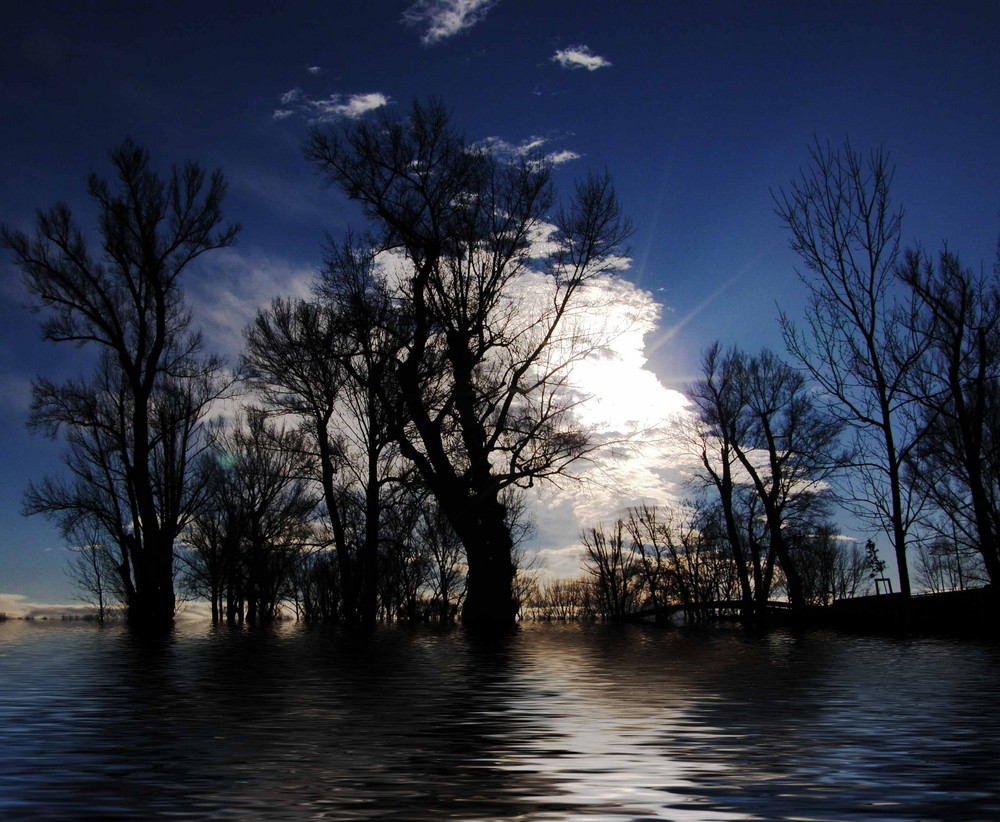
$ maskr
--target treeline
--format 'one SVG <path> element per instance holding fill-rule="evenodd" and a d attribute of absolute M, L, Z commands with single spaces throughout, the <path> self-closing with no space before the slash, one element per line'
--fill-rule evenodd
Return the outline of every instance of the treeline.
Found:
<path fill-rule="evenodd" d="M 574 580 L 558 580 L 539 585 L 527 603 L 526 616 L 540 619 L 557 620 L 597 618 L 614 622 L 638 617 L 664 622 L 680 612 L 688 623 L 706 620 L 723 611 L 749 621 L 766 617 L 769 605 L 788 596 L 788 582 L 781 563 L 758 541 L 744 561 L 753 570 L 748 575 L 751 598 L 745 600 L 741 567 L 732 550 L 720 505 L 689 503 L 666 509 L 650 506 L 633 507 L 611 525 L 594 526 L 583 533 L 584 575 Z M 872 556 L 852 542 L 845 542 L 831 525 L 786 534 L 785 539 L 794 556 L 804 605 L 830 605 L 833 600 L 863 595 L 873 590 Z"/>
<path fill-rule="evenodd" d="M 182 274 L 202 255 L 234 244 L 240 226 L 223 224 L 224 177 L 190 163 L 161 178 L 144 150 L 127 141 L 111 153 L 115 184 L 92 175 L 87 188 L 99 214 L 96 249 L 63 204 L 39 213 L 34 236 L 3 226 L 1 234 L 42 314 L 45 340 L 87 346 L 97 355 L 89 378 L 34 382 L 30 428 L 67 442 L 65 473 L 29 485 L 24 510 L 53 518 L 76 551 L 72 572 L 102 613 L 120 603 L 135 626 L 162 628 L 173 620 L 177 591 L 209 600 L 215 620 L 260 623 L 276 618 L 286 603 L 304 620 L 370 623 L 382 619 L 463 619 L 468 625 L 509 626 L 530 602 L 535 612 L 581 609 L 606 617 L 680 604 L 693 618 L 711 602 L 738 601 L 744 617 L 755 618 L 777 594 L 797 608 L 858 592 L 880 564 L 873 540 L 865 556 L 839 536 L 831 514 L 838 505 L 889 538 L 902 593 L 910 595 L 910 548 L 921 548 L 918 572 L 939 585 L 993 582 L 1000 571 L 997 371 L 1000 352 L 998 272 L 975 274 L 948 251 L 900 250 L 901 211 L 891 202 L 888 156 L 814 147 L 811 167 L 774 200 L 800 258 L 809 301 L 802 323 L 780 317 L 789 358 L 711 345 L 688 392 L 696 411 L 688 439 L 697 458 L 691 502 L 668 508 L 640 507 L 584 533 L 588 583 L 552 583 L 534 592 L 516 545 L 531 528 L 521 493 L 539 482 L 560 477 L 597 445 L 574 415 L 573 365 L 608 344 L 605 334 L 583 320 L 600 311 L 601 284 L 623 265 L 630 228 L 607 176 L 589 176 L 560 204 L 544 157 L 499 155 L 493 145 L 468 145 L 439 101 L 311 133 L 304 151 L 329 183 L 361 208 L 367 228 L 329 242 L 309 299 L 275 299 L 244 331 L 244 353 L 237 365 L 206 354 L 183 299 Z"/>
<path fill-rule="evenodd" d="M 774 198 L 802 264 L 800 275 L 809 297 L 803 321 L 779 317 L 789 360 L 767 349 L 755 354 L 714 343 L 704 352 L 700 377 L 685 392 L 694 404 L 695 423 L 690 435 L 700 467 L 691 479 L 699 498 L 669 515 L 675 524 L 661 525 L 644 509 L 609 528 L 602 526 L 584 535 L 589 558 L 598 573 L 608 614 L 617 615 L 663 602 L 658 580 L 671 580 L 670 598 L 685 604 L 714 599 L 739 600 L 744 618 L 759 616 L 776 590 L 797 608 L 859 591 L 861 565 L 874 580 L 885 571 L 872 538 L 863 558 L 853 544 L 839 538 L 830 514 L 840 505 L 873 533 L 888 536 L 902 595 L 911 595 L 910 558 L 922 587 L 935 590 L 1000 583 L 1000 261 L 990 274 L 966 268 L 950 248 L 932 256 L 920 248 L 901 251 L 902 211 L 890 199 L 893 170 L 885 151 L 861 155 L 847 143 L 839 151 L 816 144 L 809 170 Z"/>
<path fill-rule="evenodd" d="M 383 112 L 369 120 L 312 132 L 304 151 L 328 182 L 360 207 L 368 228 L 330 243 L 310 300 L 275 300 L 245 331 L 245 355 L 235 372 L 204 351 L 184 304 L 182 275 L 200 256 L 234 243 L 240 227 L 222 225 L 223 176 L 190 163 L 161 179 L 144 150 L 128 141 L 113 151 L 114 185 L 92 175 L 87 189 L 99 213 L 96 251 L 64 204 L 39 213 L 34 236 L 4 226 L 1 234 L 42 314 L 45 340 L 87 346 L 98 355 L 91 377 L 60 383 L 36 380 L 29 427 L 67 442 L 66 474 L 29 485 L 24 509 L 56 520 L 70 544 L 80 548 L 75 571 L 100 605 L 122 601 L 130 624 L 159 630 L 172 624 L 176 583 L 210 599 L 216 619 L 261 622 L 275 617 L 281 601 L 291 600 L 306 618 L 366 623 L 430 610 L 480 626 L 509 626 L 520 609 L 516 544 L 523 527 L 520 490 L 560 475 L 595 446 L 572 412 L 571 366 L 608 342 L 597 332 L 582 334 L 579 318 L 594 310 L 594 284 L 620 269 L 630 229 L 607 176 L 589 176 L 562 204 L 555 195 L 551 166 L 541 156 L 499 156 L 492 146 L 468 145 L 440 102 L 415 104 L 405 117 Z M 232 421 L 218 415 L 236 401 L 247 409 Z"/>

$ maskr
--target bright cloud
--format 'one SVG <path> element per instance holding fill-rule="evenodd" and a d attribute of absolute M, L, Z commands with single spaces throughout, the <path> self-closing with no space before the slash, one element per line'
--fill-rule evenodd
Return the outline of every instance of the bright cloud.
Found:
<path fill-rule="evenodd" d="M 571 380 L 584 400 L 574 409 L 578 419 L 603 447 L 574 466 L 574 481 L 540 487 L 533 509 L 539 531 L 531 546 L 543 559 L 545 576 L 570 577 L 579 575 L 581 552 L 578 541 L 567 544 L 567 534 L 576 535 L 588 527 L 615 520 L 630 506 L 647 503 L 664 506 L 680 503 L 684 495 L 684 484 L 690 473 L 691 457 L 685 442 L 690 419 L 689 401 L 679 392 L 666 388 L 647 367 L 646 342 L 658 328 L 662 308 L 652 295 L 623 278 L 607 276 L 596 279 L 580 294 L 580 309 L 571 320 L 583 335 L 604 342 L 583 360 L 572 365 Z"/>
<path fill-rule="evenodd" d="M 544 147 L 549 143 L 549 138 L 533 137 L 517 145 L 498 137 L 489 137 L 476 143 L 473 147 L 491 150 L 500 157 L 510 159 L 533 156 L 538 157 L 544 162 L 554 166 L 561 165 L 574 160 L 580 159 L 581 155 L 571 150 L 563 150 L 552 152 L 545 152 Z"/>
<path fill-rule="evenodd" d="M 583 68 L 589 71 L 594 71 L 601 68 L 609 67 L 613 64 L 605 58 L 595 54 L 586 45 L 575 45 L 557 51 L 551 60 L 564 68 L 573 69 Z"/>
<path fill-rule="evenodd" d="M 319 75 L 322 71 L 322 67 L 318 66 L 310 66 L 305 69 L 312 75 Z"/>
<path fill-rule="evenodd" d="M 274 120 L 283 120 L 296 115 L 305 117 L 311 122 L 329 122 L 342 119 L 355 119 L 369 112 L 388 105 L 391 100 L 388 96 L 379 92 L 374 92 L 345 95 L 336 93 L 326 98 L 317 99 L 309 97 L 298 87 L 281 94 L 280 101 L 282 107 L 275 110 L 272 115 Z"/>
<path fill-rule="evenodd" d="M 482 21 L 491 8 L 496 4 L 497 0 L 418 0 L 403 14 L 403 22 L 412 27 L 422 29 L 421 42 L 425 45 L 432 45 L 470 28 Z"/>

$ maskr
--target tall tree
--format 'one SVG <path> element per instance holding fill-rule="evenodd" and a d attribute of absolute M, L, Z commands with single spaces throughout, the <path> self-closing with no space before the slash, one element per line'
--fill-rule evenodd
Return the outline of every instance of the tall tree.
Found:
<path fill-rule="evenodd" d="M 334 542 L 343 604 L 342 613 L 349 622 L 357 618 L 358 588 L 345 520 L 343 485 L 339 477 L 346 462 L 338 416 L 344 402 L 343 396 L 348 377 L 342 365 L 350 344 L 336 309 L 317 301 L 279 299 L 274 300 L 269 308 L 261 311 L 244 331 L 245 347 L 242 371 L 267 408 L 275 413 L 293 415 L 301 420 L 317 462 L 320 484 Z"/>
<path fill-rule="evenodd" d="M 688 394 L 698 408 L 699 425 L 692 433 L 701 466 L 708 484 L 717 494 L 725 532 L 736 567 L 741 589 L 742 614 L 744 619 L 752 619 L 755 609 L 766 607 L 767 595 L 763 594 L 763 601 L 755 604 L 755 592 L 758 599 L 770 586 L 773 552 L 762 563 L 758 542 L 752 539 L 753 533 L 741 528 L 740 507 L 740 479 L 735 444 L 745 438 L 740 415 L 741 400 L 739 384 L 732 359 L 724 356 L 720 345 L 716 343 L 705 352 L 702 361 L 702 378 L 688 387 Z M 765 576 L 769 584 L 762 584 Z"/>
<path fill-rule="evenodd" d="M 339 362 L 346 379 L 341 415 L 345 440 L 350 446 L 352 458 L 347 460 L 347 473 L 352 475 L 353 484 L 360 488 L 363 501 L 363 532 L 359 547 L 360 616 L 363 622 L 374 622 L 378 608 L 380 532 L 383 511 L 393 484 L 413 481 L 413 469 L 401 458 L 395 441 L 393 419 L 400 413 L 401 405 L 393 386 L 398 344 L 396 309 L 384 284 L 375 272 L 375 263 L 369 243 L 360 248 L 350 235 L 340 246 L 331 245 L 315 290 L 320 301 L 336 314 L 342 337 Z"/>
<path fill-rule="evenodd" d="M 221 227 L 225 182 L 219 170 L 207 177 L 199 166 L 190 162 L 163 181 L 151 167 L 147 153 L 129 140 L 110 153 L 118 177 L 115 187 L 92 174 L 87 189 L 98 210 L 99 253 L 95 257 L 68 207 L 61 203 L 38 215 L 34 238 L 3 226 L 0 232 L 1 245 L 12 250 L 26 286 L 45 316 L 42 329 L 45 340 L 93 347 L 99 351 L 97 371 L 89 381 L 71 381 L 61 385 L 43 379 L 35 382 L 31 426 L 53 437 L 64 429 L 70 442 L 67 461 L 73 480 L 47 480 L 28 489 L 26 510 L 54 517 L 68 533 L 83 519 L 102 530 L 117 548 L 117 566 L 126 593 L 128 619 L 134 626 L 168 626 L 174 614 L 173 546 L 197 498 L 193 456 L 204 446 L 202 421 L 209 403 L 220 394 L 219 360 L 201 355 L 201 337 L 192 331 L 181 288 L 181 273 L 203 253 L 233 244 L 239 226 Z"/>
<path fill-rule="evenodd" d="M 899 277 L 918 297 L 920 309 L 907 317 L 912 331 L 928 342 L 923 357 L 912 375 L 912 392 L 919 409 L 920 424 L 927 429 L 922 441 L 909 456 L 907 477 L 920 494 L 929 500 L 944 527 L 937 529 L 940 537 L 955 538 L 980 553 L 989 581 L 1000 583 L 1000 351 L 1000 286 L 995 276 L 978 275 L 963 267 L 957 255 L 945 249 L 934 261 L 921 251 L 908 251 L 899 269 Z"/>
<path fill-rule="evenodd" d="M 887 153 L 879 149 L 864 157 L 847 142 L 839 151 L 816 144 L 811 151 L 811 167 L 775 197 L 776 211 L 791 233 L 791 245 L 806 267 L 799 275 L 809 292 L 803 328 L 783 313 L 780 320 L 787 348 L 825 391 L 835 399 L 842 419 L 854 429 L 854 471 L 849 473 L 843 499 L 858 515 L 875 522 L 892 540 L 901 592 L 910 595 L 906 536 L 917 515 L 914 500 L 903 481 L 903 467 L 918 438 L 906 411 L 911 399 L 905 387 L 921 346 L 892 321 L 896 310 L 892 290 L 898 260 L 902 211 L 893 205 L 890 191 L 894 171 Z"/>
<path fill-rule="evenodd" d="M 389 330 L 397 336 L 392 380 L 382 382 L 387 407 L 402 407 L 391 423 L 402 454 L 418 468 L 465 548 L 468 561 L 468 590 L 462 617 L 467 624 L 508 625 L 515 619 L 513 548 L 502 495 L 505 488 L 559 475 L 589 448 L 588 437 L 571 419 L 572 401 L 567 385 L 569 365 L 593 343 L 582 338 L 572 320 L 588 283 L 616 267 L 621 245 L 629 232 L 608 177 L 592 177 L 578 186 L 571 206 L 554 214 L 550 167 L 532 157 L 505 163 L 488 148 L 467 146 L 441 103 L 415 104 L 406 120 L 388 114 L 335 131 L 313 131 L 305 153 L 346 196 L 359 203 L 374 229 L 376 250 L 403 259 L 403 272 L 386 267 L 381 276 L 399 317 Z"/>

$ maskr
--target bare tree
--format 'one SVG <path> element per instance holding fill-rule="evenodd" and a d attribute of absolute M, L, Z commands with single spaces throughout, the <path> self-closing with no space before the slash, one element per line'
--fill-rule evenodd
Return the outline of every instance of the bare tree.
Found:
<path fill-rule="evenodd" d="M 426 547 L 431 559 L 432 572 L 429 576 L 429 585 L 432 595 L 432 606 L 442 624 L 453 622 L 460 606 L 465 590 L 464 554 L 462 546 L 450 524 L 434 501 L 429 499 L 420 515 L 418 540 Z"/>
<path fill-rule="evenodd" d="M 706 353 L 703 378 L 690 390 L 709 435 L 725 441 L 724 459 L 736 458 L 744 481 L 752 488 L 766 522 L 768 545 L 782 566 L 792 606 L 806 605 L 802 582 L 787 537 L 788 529 L 803 521 L 814 521 L 818 510 L 823 510 L 827 484 L 844 459 L 838 449 L 841 426 L 816 400 L 803 375 L 766 350 L 753 358 L 734 348 L 721 357 L 717 343 Z M 712 466 L 704 450 L 706 468 L 719 488 L 725 487 L 718 479 L 728 468 Z M 746 571 L 741 569 L 740 576 L 746 602 Z M 757 590 L 766 590 L 769 586 L 761 584 Z"/>
<path fill-rule="evenodd" d="M 350 355 L 351 341 L 336 307 L 319 301 L 293 301 L 278 298 L 266 310 L 260 311 L 254 321 L 244 330 L 245 347 L 242 371 L 270 411 L 299 417 L 316 458 L 318 477 L 333 537 L 338 566 L 339 587 L 343 600 L 342 616 L 351 622 L 358 617 L 359 584 L 355 572 L 354 552 L 347 533 L 343 473 L 350 465 L 344 440 L 343 419 L 350 378 L 344 367 L 344 359 Z"/>
<path fill-rule="evenodd" d="M 865 553 L 856 542 L 841 539 L 833 525 L 826 523 L 819 523 L 810 528 L 797 528 L 788 536 L 796 554 L 806 602 L 815 605 L 828 605 L 835 599 L 849 598 L 868 592 L 871 586 Z"/>
<path fill-rule="evenodd" d="M 125 594 L 118 574 L 113 550 L 99 540 L 100 532 L 91 532 L 71 548 L 72 556 L 68 565 L 67 572 L 76 589 L 79 600 L 94 608 L 98 622 L 102 624 L 116 615 L 125 604 Z"/>
<path fill-rule="evenodd" d="M 553 579 L 540 583 L 527 603 L 527 610 L 531 618 L 539 620 L 554 620 L 566 621 L 591 618 L 595 615 L 593 596 L 593 581 L 585 577 L 575 579 Z"/>
<path fill-rule="evenodd" d="M 604 618 L 614 621 L 620 621 L 635 610 L 641 581 L 639 564 L 636 555 L 626 545 L 625 523 L 618 519 L 609 530 L 602 524 L 582 532 L 581 539 L 585 550 L 584 567 L 594 586 L 596 598 L 595 608 Z"/>
<path fill-rule="evenodd" d="M 182 303 L 181 274 L 202 253 L 232 244 L 239 227 L 220 228 L 225 182 L 218 170 L 208 178 L 193 162 L 174 172 L 165 183 L 150 167 L 148 154 L 129 140 L 110 153 L 118 178 L 116 188 L 92 174 L 87 189 L 99 212 L 100 255 L 95 258 L 67 206 L 61 204 L 39 214 L 34 238 L 5 227 L 0 231 L 1 244 L 13 251 L 25 284 L 46 317 L 42 327 L 45 340 L 89 346 L 99 351 L 98 371 L 92 380 L 59 385 L 42 379 L 35 383 L 31 426 L 53 437 L 65 429 L 70 443 L 67 459 L 73 481 L 47 480 L 28 489 L 26 511 L 54 517 L 68 533 L 84 519 L 107 536 L 117 553 L 116 562 L 127 599 L 128 619 L 132 625 L 161 627 L 170 623 L 174 613 L 173 544 L 192 508 L 194 456 L 203 445 L 201 421 L 207 406 L 219 393 L 219 361 L 200 355 L 201 342 Z"/>
<path fill-rule="evenodd" d="M 854 470 L 846 474 L 843 500 L 855 513 L 876 523 L 892 540 L 901 592 L 909 596 L 910 587 L 906 553 L 907 534 L 916 517 L 915 501 L 903 481 L 903 467 L 919 436 L 906 412 L 911 399 L 905 388 L 913 365 L 920 355 L 920 344 L 894 322 L 893 287 L 899 252 L 902 211 L 893 206 L 890 194 L 893 172 L 887 152 L 877 149 L 864 158 L 848 142 L 837 151 L 817 143 L 811 150 L 811 167 L 775 197 L 776 211 L 791 233 L 791 244 L 806 268 L 799 274 L 810 295 L 803 328 L 782 312 L 780 321 L 788 350 L 836 402 L 841 418 L 854 430 Z"/>
<path fill-rule="evenodd" d="M 970 546 L 980 553 L 989 581 L 1000 583 L 1000 358 L 1000 289 L 995 276 L 977 275 L 962 266 L 957 256 L 946 249 L 938 257 L 936 263 L 919 251 L 908 252 L 898 272 L 901 280 L 915 293 L 920 309 L 906 318 L 913 332 L 928 342 L 923 357 L 911 375 L 911 388 L 925 434 L 918 446 L 908 454 L 906 477 L 914 489 L 929 502 L 937 515 L 926 520 L 942 538 Z"/>
<path fill-rule="evenodd" d="M 376 617 L 380 550 L 380 522 L 394 484 L 414 482 L 413 468 L 400 454 L 393 435 L 400 412 L 398 392 L 393 389 L 398 351 L 397 316 L 389 293 L 374 270 L 374 260 L 369 246 L 359 247 L 349 235 L 341 246 L 331 246 L 323 270 L 315 288 L 318 298 L 336 314 L 341 332 L 340 365 L 347 379 L 342 396 L 340 419 L 345 444 L 351 446 L 345 462 L 345 472 L 360 490 L 363 501 L 363 535 L 358 552 L 360 571 L 360 612 L 362 621 L 371 622 Z"/>
<path fill-rule="evenodd" d="M 592 177 L 578 186 L 571 206 L 555 213 L 549 168 L 534 157 L 505 163 L 488 148 L 472 148 L 455 130 L 442 104 L 415 104 L 405 120 L 385 113 L 372 122 L 353 123 L 341 131 L 313 132 L 305 153 L 346 196 L 360 203 L 376 234 L 375 250 L 401 256 L 405 273 L 382 271 L 382 280 L 396 310 L 396 319 L 386 330 L 396 336 L 392 378 L 379 384 L 386 407 L 402 409 L 391 421 L 402 454 L 417 467 L 466 549 L 469 572 L 463 619 L 471 625 L 509 625 L 514 619 L 512 544 L 501 494 L 506 488 L 560 475 L 592 446 L 573 418 L 568 366 L 596 344 L 582 337 L 572 318 L 588 282 L 617 268 L 621 245 L 629 231 L 607 177 Z M 538 284 L 534 300 L 522 283 Z"/>

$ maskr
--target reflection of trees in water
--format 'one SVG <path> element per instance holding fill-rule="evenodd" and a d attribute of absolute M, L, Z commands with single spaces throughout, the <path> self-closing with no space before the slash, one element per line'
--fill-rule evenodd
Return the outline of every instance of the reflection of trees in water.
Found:
<path fill-rule="evenodd" d="M 546 787 L 535 774 L 504 771 L 497 766 L 519 742 L 521 720 L 509 710 L 510 692 L 515 688 L 509 644 L 503 640 L 478 643 L 464 636 L 392 629 L 363 633 L 280 629 L 269 632 L 218 631 L 209 639 L 184 638 L 152 648 L 121 637 L 110 655 L 117 660 L 91 695 L 89 710 L 100 723 L 76 725 L 73 740 L 52 755 L 78 765 L 71 771 L 39 773 L 32 796 L 47 807 L 88 808 L 96 815 L 151 814 L 172 810 L 198 815 L 226 809 L 239 815 L 304 815 L 327 812 L 334 818 L 493 818 L 526 811 Z"/>
<path fill-rule="evenodd" d="M 841 636 L 817 632 L 749 634 L 734 628 L 686 631 L 597 625 L 526 627 L 505 639 L 481 642 L 466 633 L 400 628 L 353 632 L 280 626 L 272 631 L 197 630 L 150 647 L 117 630 L 47 628 L 49 638 L 29 654 L 23 643 L 6 658 L 0 684 L 19 676 L 22 685 L 0 700 L 0 739 L 9 755 L 0 764 L 0 798 L 65 818 L 147 817 L 173 810 L 197 819 L 227 812 L 233 816 L 427 819 L 564 818 L 713 818 L 870 818 L 874 802 L 889 802 L 885 816 L 948 816 L 931 802 L 949 802 L 952 815 L 996 819 L 998 732 L 986 723 L 1000 682 L 998 650 L 984 646 Z"/>

